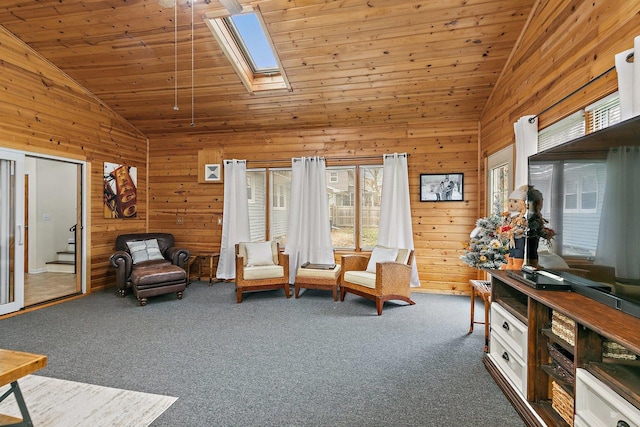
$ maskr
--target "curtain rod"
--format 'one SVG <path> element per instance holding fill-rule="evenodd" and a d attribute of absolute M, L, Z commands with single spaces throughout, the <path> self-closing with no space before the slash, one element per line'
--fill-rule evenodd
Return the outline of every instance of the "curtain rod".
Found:
<path fill-rule="evenodd" d="M 537 114 L 535 116 L 528 119 L 529 123 L 533 123 L 539 116 L 552 109 L 569 98 L 587 87 L 596 81 L 605 76 L 616 68 L 615 65 L 613 66 L 594 78 L 561 99 Z M 634 57 L 634 53 L 633 52 L 626 56 L 626 62 L 631 62 Z"/>
<path fill-rule="evenodd" d="M 364 156 L 342 157 L 327 157 L 317 156 L 327 161 L 333 161 L 340 162 L 344 161 L 365 160 L 378 160 L 382 157 L 393 156 L 393 154 L 385 154 L 381 156 Z M 292 159 L 280 159 L 262 160 L 257 159 L 253 160 L 247 160 L 247 162 L 274 163 L 290 163 Z M 411 155 L 407 153 L 403 153 L 398 155 L 401 157 L 408 157 Z"/>

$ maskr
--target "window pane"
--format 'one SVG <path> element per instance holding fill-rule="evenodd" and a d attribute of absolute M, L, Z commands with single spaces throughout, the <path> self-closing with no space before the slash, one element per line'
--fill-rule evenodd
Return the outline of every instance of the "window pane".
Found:
<path fill-rule="evenodd" d="M 378 237 L 382 186 L 383 166 L 371 166 L 369 167 L 361 167 L 361 196 L 360 205 L 361 209 L 360 224 L 360 247 L 363 249 L 372 248 L 376 245 Z"/>
<path fill-rule="evenodd" d="M 606 179 L 606 162 L 568 162 L 564 164 L 563 173 L 565 179 L 570 185 L 574 205 L 569 209 L 566 205 L 563 213 L 562 238 L 562 254 L 577 256 L 594 256 L 599 233 L 599 226 L 602 209 L 604 190 Z"/>
<path fill-rule="evenodd" d="M 260 241 L 265 240 L 266 236 L 266 174 L 265 170 L 247 170 L 247 186 L 249 205 L 248 203 L 250 227 L 250 235 L 251 241 Z"/>
<path fill-rule="evenodd" d="M 498 215 L 508 210 L 508 184 L 509 172 L 508 163 L 494 168 L 491 172 L 491 182 L 490 184 L 491 192 L 490 196 L 492 201 L 491 212 Z"/>
<path fill-rule="evenodd" d="M 597 201 L 597 193 L 595 192 L 585 192 L 587 193 L 582 193 L 581 198 L 581 209 L 585 210 L 590 209 L 596 209 Z"/>
<path fill-rule="evenodd" d="M 620 122 L 620 106 L 618 93 L 617 92 L 604 98 L 585 108 L 588 115 L 589 132 L 595 132 Z"/>
<path fill-rule="evenodd" d="M 275 56 L 255 13 L 247 13 L 245 14 L 234 15 L 229 18 L 233 23 L 234 30 L 237 31 L 239 41 L 248 58 L 247 58 L 251 64 L 254 72 L 266 72 L 279 69 Z"/>
<path fill-rule="evenodd" d="M 328 185 L 327 191 L 328 193 L 330 217 L 332 245 L 336 248 L 342 248 L 351 249 L 355 248 L 355 167 L 328 168 L 326 173 Z"/>
<path fill-rule="evenodd" d="M 559 121 L 542 130 L 538 134 L 538 151 L 542 151 L 582 136 L 585 134 L 585 126 L 584 111 L 579 111 Z"/>
<path fill-rule="evenodd" d="M 585 210 L 592 209 L 596 209 L 597 205 L 597 194 L 598 189 L 597 180 L 597 175 L 591 175 L 583 176 L 581 182 L 581 209 Z"/>
<path fill-rule="evenodd" d="M 271 194 L 270 234 L 270 240 L 275 240 L 282 244 L 286 244 L 286 236 L 288 223 L 291 188 L 291 179 L 292 173 L 290 169 L 270 170 Z"/>

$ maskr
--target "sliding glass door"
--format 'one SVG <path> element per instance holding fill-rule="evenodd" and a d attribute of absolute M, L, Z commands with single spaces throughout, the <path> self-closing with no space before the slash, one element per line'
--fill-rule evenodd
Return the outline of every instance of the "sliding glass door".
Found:
<path fill-rule="evenodd" d="M 0 315 L 16 311 L 24 307 L 24 243 L 24 154 L 0 150 Z"/>

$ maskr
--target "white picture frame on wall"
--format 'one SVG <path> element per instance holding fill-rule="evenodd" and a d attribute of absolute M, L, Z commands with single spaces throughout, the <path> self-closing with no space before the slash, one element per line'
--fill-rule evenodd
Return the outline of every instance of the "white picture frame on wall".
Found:
<path fill-rule="evenodd" d="M 222 164 L 204 164 L 204 177 L 205 181 L 210 182 L 220 182 L 222 179 Z"/>

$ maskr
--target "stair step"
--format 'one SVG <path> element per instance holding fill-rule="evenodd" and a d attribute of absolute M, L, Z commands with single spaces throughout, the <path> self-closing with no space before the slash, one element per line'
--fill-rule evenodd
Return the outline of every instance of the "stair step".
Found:
<path fill-rule="evenodd" d="M 46 263 L 46 272 L 53 272 L 74 273 L 75 271 L 75 262 L 71 261 L 51 261 Z"/>
<path fill-rule="evenodd" d="M 71 251 L 61 251 L 57 252 L 57 260 L 60 261 L 74 262 L 75 258 L 75 252 Z"/>

